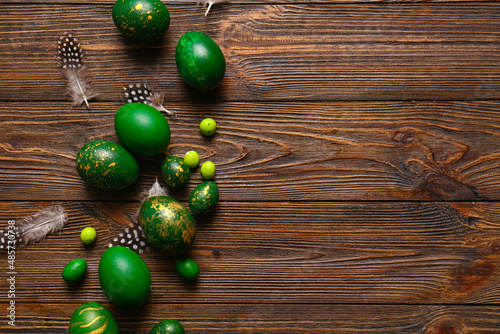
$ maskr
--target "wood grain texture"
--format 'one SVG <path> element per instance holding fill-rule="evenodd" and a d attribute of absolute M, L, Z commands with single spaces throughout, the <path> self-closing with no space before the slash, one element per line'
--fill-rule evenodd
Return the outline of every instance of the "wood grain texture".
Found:
<path fill-rule="evenodd" d="M 449 6 L 444 4 L 319 4 L 228 6 L 224 12 L 206 18 L 199 15 L 200 7 L 183 5 L 171 5 L 172 22 L 166 40 L 151 47 L 125 42 L 112 22 L 110 5 L 70 6 L 56 4 L 4 5 L 2 10 L 6 19 L 0 22 L 0 62 L 9 66 L 0 67 L 0 100 L 18 101 L 20 96 L 28 100 L 64 100 L 64 83 L 56 65 L 56 41 L 62 31 L 74 31 L 80 37 L 91 76 L 102 101 L 117 101 L 120 86 L 132 82 L 145 81 L 167 92 L 170 101 L 192 100 L 195 96 L 180 79 L 174 61 L 175 44 L 181 35 L 190 30 L 202 30 L 210 35 L 220 44 L 227 58 L 227 75 L 215 94 L 197 94 L 196 98 L 231 101 L 294 100 L 445 100 L 500 99 L 500 59 L 498 55 L 500 36 L 500 4 L 493 2 Z"/>
<path fill-rule="evenodd" d="M 273 306 L 268 304 L 214 304 L 198 305 L 194 304 L 180 305 L 168 303 L 162 305 L 162 315 L 166 318 L 177 318 L 184 324 L 187 333 L 227 333 L 232 334 L 255 333 L 364 333 L 418 333 L 433 334 L 456 333 L 473 333 L 492 334 L 497 332 L 497 320 L 500 315 L 500 307 L 486 306 L 423 306 L 409 305 L 404 307 L 385 305 L 310 305 L 306 304 Z M 67 333 L 68 321 L 72 311 L 79 306 L 75 303 L 60 305 L 42 305 L 31 303 L 19 304 L 19 313 L 23 315 L 16 330 L 1 325 L 2 333 L 17 333 L 36 329 L 36 333 L 51 334 Z M 125 312 L 111 306 L 110 309 L 116 316 L 122 334 L 147 334 L 156 322 L 157 317 L 152 315 L 153 310 L 147 309 L 138 313 Z M 296 321 L 303 318 L 304 308 L 311 311 L 307 319 Z M 213 319 L 221 319 L 215 323 Z"/>
<path fill-rule="evenodd" d="M 310 0 L 237 0 L 215 6 L 207 17 L 196 1 L 165 1 L 173 18 L 166 39 L 149 47 L 125 41 L 111 21 L 112 0 L 0 0 L 0 229 L 54 203 L 65 206 L 70 222 L 60 233 L 49 236 L 42 242 L 16 250 L 15 275 L 16 328 L 9 327 L 6 310 L 11 300 L 7 252 L 0 251 L 0 327 L 0 333 L 51 334 L 66 333 L 71 314 L 80 303 L 93 300 L 108 306 L 118 322 L 121 333 L 147 334 L 155 323 L 168 317 L 182 321 L 188 333 L 398 333 L 500 333 L 500 131 L 500 3 L 492 1 L 406 1 Z M 197 239 L 189 253 L 201 266 L 201 275 L 196 284 L 186 284 L 175 271 L 173 260 L 152 249 L 142 255 L 152 273 L 152 293 L 146 307 L 130 313 L 110 305 L 100 288 L 97 269 L 102 254 L 136 218 L 140 195 L 159 177 L 161 157 L 139 160 L 142 175 L 133 187 L 121 192 L 104 192 L 85 186 L 75 170 L 75 157 L 82 144 L 94 139 L 118 140 L 114 131 L 113 116 L 122 104 L 120 97 L 121 86 L 142 81 L 166 95 L 165 107 L 178 115 L 169 119 L 173 137 L 168 152 L 181 156 L 192 148 L 216 163 L 221 199 L 214 215 L 197 219 Z M 188 30 L 204 31 L 217 41 L 226 55 L 227 72 L 221 87 L 206 94 L 192 92 L 179 78 L 174 59 L 176 41 Z M 79 36 L 94 85 L 100 94 L 89 109 L 71 107 L 56 59 L 57 37 L 68 30 Z M 88 273 L 80 286 L 68 286 L 60 276 L 65 264 L 80 256 L 89 262 Z M 219 125 L 215 137 L 202 137 L 197 125 L 205 117 L 213 117 Z M 202 181 L 198 168 L 186 189 L 169 192 L 185 205 L 192 189 Z M 85 248 L 78 235 L 85 226 L 94 226 L 99 234 L 95 244 Z"/>
<path fill-rule="evenodd" d="M 314 103 L 175 103 L 167 101 L 165 106 L 178 114 L 169 120 L 172 136 L 168 152 L 181 156 L 192 148 L 200 153 L 202 161 L 210 159 L 217 165 L 216 180 L 221 190 L 221 200 L 281 201 L 286 200 L 436 200 L 455 201 L 498 200 L 500 196 L 499 161 L 500 119 L 496 110 L 500 109 L 499 102 L 380 102 L 352 103 L 336 102 Z M 98 139 L 118 140 L 114 132 L 114 115 L 121 103 L 94 103 L 90 112 L 84 108 L 71 109 L 70 102 L 50 103 L 3 103 L 0 107 L 0 172 L 5 176 L 0 181 L 0 200 L 35 200 L 41 198 L 49 200 L 135 200 L 140 192 L 149 188 L 156 178 L 161 178 L 160 165 L 162 157 L 140 160 L 141 174 L 137 184 L 125 192 L 107 193 L 86 186 L 77 174 L 74 160 L 79 149 L 88 141 Z M 202 137 L 197 125 L 205 117 L 212 117 L 218 121 L 217 135 L 210 138 Z M 202 179 L 197 168 L 186 190 L 172 193 L 184 198 Z"/>
<path fill-rule="evenodd" d="M 471 204 L 467 203 L 334 203 L 328 202 L 308 203 L 224 202 L 219 204 L 216 213 L 208 218 L 197 218 L 197 239 L 189 254 L 199 263 L 202 273 L 195 285 L 185 285 L 174 269 L 173 260 L 156 251 L 148 251 L 143 256 L 152 274 L 152 293 L 148 302 L 154 307 L 166 302 L 202 304 L 233 303 L 301 304 L 355 304 L 362 303 L 385 304 L 452 304 L 465 303 L 497 305 L 500 297 L 499 270 L 500 250 L 500 220 L 496 214 L 500 208 L 498 203 Z M 20 249 L 16 252 L 17 284 L 16 298 L 42 304 L 65 304 L 69 299 L 101 301 L 105 298 L 99 286 L 97 269 L 100 257 L 115 237 L 133 222 L 140 203 L 62 202 L 69 214 L 69 223 L 60 234 L 50 236 L 43 242 Z M 48 205 L 43 202 L 0 202 L 0 221 L 19 220 Z M 81 257 L 87 260 L 89 267 L 85 281 L 79 287 L 68 287 L 59 275 L 71 259 Z M 96 227 L 99 240 L 91 247 L 86 247 L 79 240 L 79 232 L 88 225 Z M 0 286 L 3 290 L 8 288 L 5 269 Z"/>

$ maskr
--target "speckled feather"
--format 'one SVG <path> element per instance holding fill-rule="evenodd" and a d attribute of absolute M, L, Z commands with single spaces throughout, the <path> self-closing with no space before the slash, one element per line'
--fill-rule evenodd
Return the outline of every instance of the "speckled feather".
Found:
<path fill-rule="evenodd" d="M 124 102 L 129 103 L 143 103 L 151 106 L 157 109 L 158 111 L 167 113 L 170 116 L 175 116 L 175 113 L 170 111 L 163 107 L 164 99 L 165 95 L 163 93 L 159 93 L 152 90 L 144 83 L 139 83 L 135 84 L 130 84 L 123 87 L 121 95 Z"/>
<path fill-rule="evenodd" d="M 91 85 L 83 59 L 83 51 L 78 43 L 78 39 L 71 34 L 67 34 L 60 37 L 58 41 L 58 55 L 60 63 L 60 67 L 67 81 L 67 91 L 71 98 L 74 106 L 79 106 L 84 102 L 88 108 L 90 108 L 88 101 L 98 95 L 98 94 Z"/>
<path fill-rule="evenodd" d="M 137 212 L 134 223 L 130 223 L 128 227 L 118 234 L 108 245 L 108 247 L 119 246 L 127 247 L 141 255 L 146 251 L 148 251 L 151 247 L 141 227 L 138 222 L 140 207 L 144 201 L 151 197 L 158 196 L 168 196 L 166 190 L 161 186 L 157 180 L 150 189 L 141 193 L 139 199 L 141 204 Z"/>

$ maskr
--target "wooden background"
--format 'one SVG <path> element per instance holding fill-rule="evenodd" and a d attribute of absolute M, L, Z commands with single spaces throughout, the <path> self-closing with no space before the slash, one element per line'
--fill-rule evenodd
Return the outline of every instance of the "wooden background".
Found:
<path fill-rule="evenodd" d="M 62 232 L 16 252 L 16 328 L 8 325 L 7 253 L 0 256 L 0 333 L 66 333 L 72 311 L 83 301 L 98 301 L 107 306 L 115 316 L 122 333 L 148 333 L 155 323 L 168 317 L 181 321 L 189 333 L 500 333 L 500 1 L 398 2 L 240 0 L 214 6 L 207 17 L 195 1 L 166 1 L 172 20 L 165 40 L 147 47 L 126 41 L 111 22 L 112 0 L 0 0 L 0 229 L 54 203 L 65 206 L 70 220 Z M 109 242 L 130 222 L 139 205 L 138 195 L 158 179 L 160 159 L 140 159 L 141 175 L 134 187 L 119 193 L 100 192 L 85 185 L 75 170 L 75 156 L 82 145 L 93 139 L 117 140 L 113 123 L 114 114 L 121 105 L 120 87 L 142 81 L 167 95 L 164 106 L 178 115 L 168 119 L 173 133 L 169 152 L 181 155 L 193 148 L 217 165 L 216 181 L 221 191 L 219 207 L 211 218 L 197 219 L 198 235 L 190 254 L 199 264 L 202 272 L 196 285 L 185 284 L 172 266 L 174 261 L 153 250 L 142 255 L 152 273 L 152 294 L 144 309 L 128 313 L 110 304 L 99 287 L 97 265 Z M 193 92 L 180 80 L 173 57 L 178 37 L 190 30 L 204 31 L 217 41 L 227 58 L 226 79 L 214 93 Z M 65 82 L 56 63 L 57 38 L 64 32 L 73 32 L 81 41 L 94 85 L 100 94 L 90 107 L 72 107 L 65 93 Z M 65 264 L 78 256 L 88 259 L 89 271 L 81 286 L 69 287 L 60 277 Z M 214 138 L 203 138 L 197 127 L 203 117 L 213 117 L 219 125 Z M 93 247 L 83 247 L 78 235 L 85 226 L 95 226 L 99 237 Z M 197 170 L 185 190 L 170 193 L 186 205 L 190 191 L 203 180 Z"/>

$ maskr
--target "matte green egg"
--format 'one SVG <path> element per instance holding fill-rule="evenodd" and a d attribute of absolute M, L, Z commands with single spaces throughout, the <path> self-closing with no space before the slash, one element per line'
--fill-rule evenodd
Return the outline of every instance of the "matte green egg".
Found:
<path fill-rule="evenodd" d="M 150 334 L 185 334 L 185 332 L 184 328 L 181 323 L 174 319 L 165 319 L 158 323 L 153 327 L 149 333 Z"/>
<path fill-rule="evenodd" d="M 101 258 L 98 269 L 101 288 L 109 300 L 114 304 L 120 307 L 129 309 L 134 308 L 138 308 L 144 305 L 150 293 L 151 285 L 151 277 L 150 272 L 146 264 L 138 254 L 128 248 L 120 246 L 114 246 L 107 249 Z"/>
<path fill-rule="evenodd" d="M 153 107 L 142 103 L 129 103 L 122 106 L 117 112 L 115 116 L 115 130 L 118 137 L 125 147 L 133 153 L 140 156 L 149 157 L 157 156 L 165 151 L 169 144 L 171 135 L 169 125 L 163 114 Z"/>
<path fill-rule="evenodd" d="M 136 42 L 147 43 L 153 42 L 160 39 L 168 29 L 170 22 L 170 16 L 167 7 L 159 0 L 117 0 L 113 7 L 112 14 L 113 20 L 116 26 L 125 37 Z"/>
<path fill-rule="evenodd" d="M 154 247 L 171 255 L 179 255 L 185 253 L 192 245 L 195 239 L 196 233 L 196 228 L 194 220 L 188 209 L 182 204 L 173 198 L 165 196 L 155 196 L 147 199 L 141 206 L 139 217 L 139 221 L 148 240 Z"/>
<path fill-rule="evenodd" d="M 186 162 L 182 159 L 173 155 L 169 155 L 165 157 L 162 163 L 161 170 L 163 178 L 167 185 L 175 189 L 181 188 L 186 186 L 190 178 L 190 169 Z"/>
<path fill-rule="evenodd" d="M 189 205 L 192 213 L 196 215 L 207 214 L 213 211 L 218 203 L 219 197 L 219 192 L 218 187 L 215 182 L 211 181 L 207 181 L 200 184 L 194 188 L 190 195 L 189 200 Z"/>
<path fill-rule="evenodd" d="M 119 330 L 116 322 L 109 310 L 99 303 L 95 302 L 85 302 L 78 307 L 74 312 L 70 320 L 69 329 L 69 334 L 96 334 L 100 333 L 113 334 L 118 334 Z"/>
<path fill-rule="evenodd" d="M 70 284 L 75 284 L 82 280 L 86 272 L 87 268 L 87 262 L 83 259 L 79 258 L 71 261 L 67 264 L 62 273 L 62 278 L 63 276 L 64 281 Z"/>
<path fill-rule="evenodd" d="M 180 75 L 187 84 L 193 88 L 200 91 L 208 91 L 217 87 L 224 77 L 226 65 L 224 55 L 220 48 L 212 38 L 202 32 L 192 31 L 184 34 L 178 41 L 175 54 L 177 67 Z"/>
<path fill-rule="evenodd" d="M 126 188 L 130 186 L 135 182 L 139 175 L 139 167 L 135 159 L 127 150 L 117 143 L 105 140 L 96 140 L 86 144 L 81 148 L 76 157 L 76 168 L 81 178 L 88 184 L 103 190 L 117 190 Z"/>

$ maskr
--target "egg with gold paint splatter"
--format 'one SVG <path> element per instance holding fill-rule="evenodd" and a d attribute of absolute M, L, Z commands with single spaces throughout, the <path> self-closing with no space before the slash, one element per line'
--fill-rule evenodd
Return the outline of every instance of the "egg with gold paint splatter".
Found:
<path fill-rule="evenodd" d="M 117 0 L 113 7 L 112 14 L 113 20 L 116 26 L 125 37 L 133 41 L 143 43 L 150 43 L 161 39 L 169 27 L 170 21 L 169 11 L 163 2 L 159 0 Z"/>
<path fill-rule="evenodd" d="M 218 187 L 215 182 L 211 181 L 207 181 L 200 184 L 194 188 L 190 195 L 189 200 L 189 205 L 192 213 L 196 215 L 202 215 L 207 214 L 213 211 L 217 205 L 219 198 L 219 191 Z"/>
<path fill-rule="evenodd" d="M 161 170 L 163 178 L 167 185 L 175 189 L 182 188 L 186 186 L 190 178 L 190 169 L 186 162 L 182 159 L 173 155 L 167 155 L 164 159 L 162 163 Z"/>
<path fill-rule="evenodd" d="M 117 190 L 126 188 L 130 186 L 135 182 L 139 175 L 139 167 L 137 162 L 133 156 L 122 146 L 115 142 L 104 140 L 96 140 L 86 144 L 81 148 L 76 157 L 76 167 L 80 176 L 87 184 L 103 190 Z"/>
<path fill-rule="evenodd" d="M 196 228 L 194 219 L 188 209 L 182 204 L 173 198 L 166 196 L 155 196 L 147 199 L 142 205 L 140 210 L 139 219 L 140 224 L 147 239 L 154 247 L 171 255 L 179 255 L 185 253 L 192 245 L 196 236 Z"/>
<path fill-rule="evenodd" d="M 78 307 L 74 312 L 70 320 L 69 331 L 70 334 L 84 334 L 97 333 L 118 334 L 119 330 L 116 322 L 109 310 L 99 303 L 95 302 L 85 302 Z"/>

